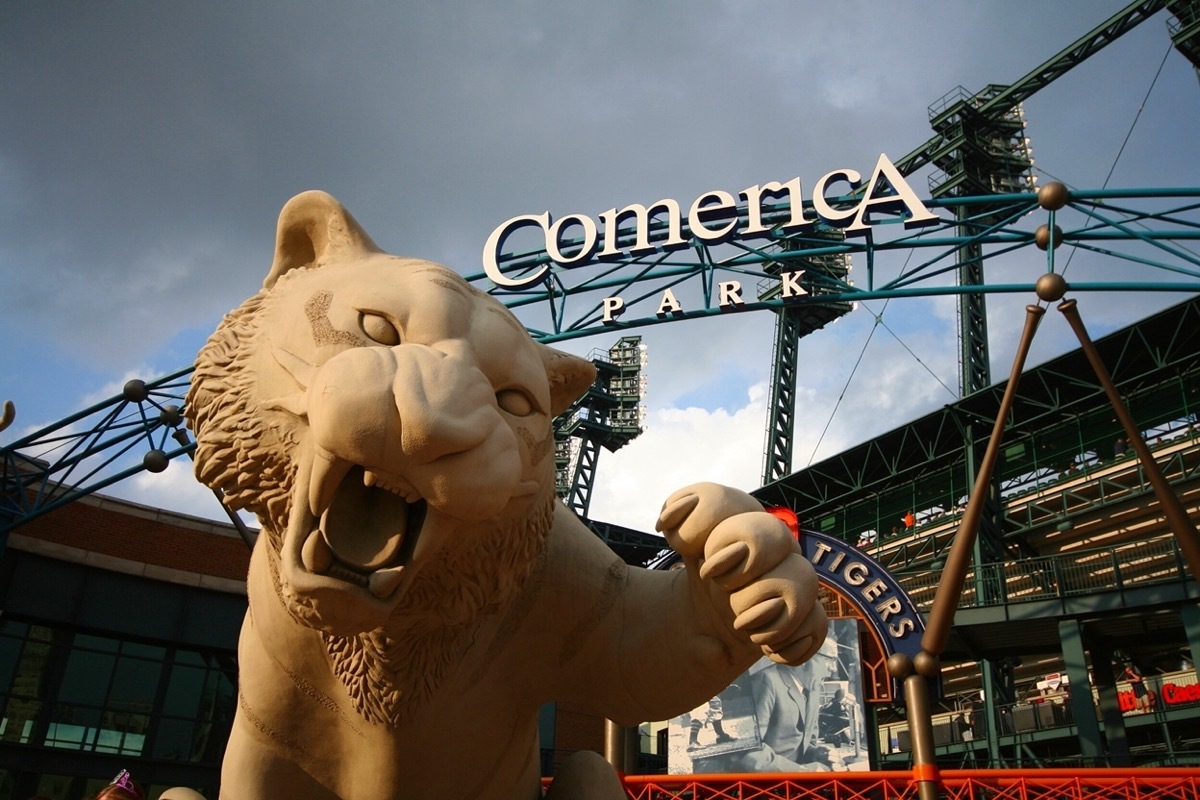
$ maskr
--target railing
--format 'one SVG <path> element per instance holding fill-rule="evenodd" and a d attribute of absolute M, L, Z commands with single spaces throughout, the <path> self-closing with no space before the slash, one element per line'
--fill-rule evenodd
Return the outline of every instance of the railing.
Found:
<path fill-rule="evenodd" d="M 1075 769 L 965 770 L 944 770 L 937 776 L 941 795 L 946 800 L 1151 800 L 1200 800 L 1200 779 L 1195 768 Z M 665 800 L 670 797 L 692 800 L 747 800 L 770 797 L 791 800 L 912 800 L 918 793 L 911 771 L 888 772 L 727 775 L 625 776 L 623 783 L 630 800 Z"/>
<path fill-rule="evenodd" d="M 1171 535 L 1149 541 L 1129 543 L 1057 556 L 1041 557 L 987 564 L 968 570 L 959 607 L 976 607 L 1089 595 L 1099 592 L 1191 580 L 1184 568 L 1176 541 Z M 941 570 L 922 570 L 898 574 L 897 578 L 918 607 L 925 612 L 929 610 L 942 574 Z"/>
<path fill-rule="evenodd" d="M 1005 498 L 1005 513 L 1010 531 L 1026 531 L 1065 520 L 1071 515 L 1103 505 L 1151 494 L 1152 489 L 1136 457 L 1127 454 L 1101 464 L 1087 466 L 1070 474 L 1064 473 L 1052 481 L 1024 492 L 1016 493 Z M 1200 463 L 1197 451 L 1190 438 L 1187 442 L 1175 441 L 1157 445 L 1167 452 L 1155 456 L 1159 467 L 1170 482 L 1194 479 Z"/>
<path fill-rule="evenodd" d="M 1052 731 L 1072 727 L 1075 723 L 1067 685 L 1062 685 L 1059 689 L 1014 703 L 995 706 L 995 724 L 999 736 L 1027 737 L 1042 731 Z M 1149 691 L 1150 706 L 1148 710 L 1139 709 L 1138 701 L 1129 681 L 1117 681 L 1116 688 L 1120 711 L 1129 720 L 1145 716 L 1160 720 L 1165 712 L 1179 708 L 1200 706 L 1200 683 L 1194 668 L 1147 676 L 1143 679 Z M 931 719 L 935 746 L 987 741 L 982 709 L 977 708 L 935 714 Z M 1158 765 L 1189 764 L 1200 766 L 1200 751 L 1194 744 L 1168 753 L 1165 748 L 1134 754 L 1136 763 L 1153 762 Z M 882 754 L 906 753 L 912 750 L 908 723 L 887 723 L 879 728 L 879 747 Z M 1089 687 L 1096 716 L 1100 720 L 1100 709 L 1095 687 Z M 1068 757 L 1075 762 L 1079 757 Z"/>
<path fill-rule="evenodd" d="M 1007 479 L 1002 493 L 1006 535 L 1043 532 L 1107 504 L 1152 496 L 1153 490 L 1136 457 L 1129 453 L 1099 461 L 1091 451 L 1075 457 L 1069 470 L 1058 470 L 1042 466 L 1028 473 Z M 868 551 L 889 569 L 898 570 L 917 562 L 928 562 L 948 549 L 965 507 L 944 504 L 914 510 L 915 527 L 896 531 L 891 523 L 878 520 L 867 525 L 879 533 L 867 541 Z M 1165 477 L 1172 483 L 1192 482 L 1200 472 L 1200 433 L 1189 416 L 1143 432 L 1145 439 L 1155 453 L 1156 460 Z M 849 541 L 854 541 L 860 531 L 845 531 Z"/>

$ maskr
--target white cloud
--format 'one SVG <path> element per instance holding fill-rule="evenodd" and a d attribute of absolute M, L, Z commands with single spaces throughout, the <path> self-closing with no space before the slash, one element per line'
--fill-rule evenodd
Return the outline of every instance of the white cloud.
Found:
<path fill-rule="evenodd" d="M 184 455 L 171 461 L 167 469 L 160 473 L 143 472 L 131 480 L 120 483 L 110 494 L 130 501 L 154 507 L 166 508 L 174 512 L 225 523 L 230 523 L 228 515 L 212 491 L 197 480 L 192 471 L 192 462 Z M 242 513 L 241 517 L 251 529 L 257 529 L 259 525 L 252 515 Z"/>
<path fill-rule="evenodd" d="M 712 481 L 751 491 L 759 486 L 763 452 L 766 393 L 764 384 L 757 384 L 747 390 L 744 405 L 731 411 L 720 409 L 709 411 L 698 408 L 663 408 L 649 413 L 644 433 L 632 443 L 614 453 L 602 452 L 597 465 L 596 480 L 590 516 L 595 519 L 645 531 L 652 531 L 662 504 L 671 493 L 692 483 Z"/>

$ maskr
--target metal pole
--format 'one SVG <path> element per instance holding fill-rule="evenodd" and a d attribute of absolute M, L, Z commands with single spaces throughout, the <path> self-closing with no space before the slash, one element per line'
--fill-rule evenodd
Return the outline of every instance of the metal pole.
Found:
<path fill-rule="evenodd" d="M 1127 439 L 1137 454 L 1146 475 L 1149 479 L 1168 525 L 1174 534 L 1194 579 L 1200 579 L 1200 536 L 1179 499 L 1170 486 L 1142 437 L 1128 410 L 1124 404 L 1080 317 L 1075 300 L 1071 299 L 1061 303 L 1058 307 L 1074 331 L 1125 432 Z"/>
<path fill-rule="evenodd" d="M 893 677 L 904 679 L 904 692 L 913 744 L 913 776 L 920 800 L 938 800 L 941 778 L 936 762 L 927 679 L 935 679 L 940 673 L 940 656 L 945 647 L 961 594 L 1007 418 L 1011 411 L 1020 377 L 1035 333 L 1045 310 L 1038 305 L 1027 305 L 1025 326 L 1017 350 L 1010 375 L 984 456 L 980 462 L 966 510 L 954 537 L 921 640 L 922 651 L 911 662 L 905 656 L 889 658 L 888 668 Z"/>
<path fill-rule="evenodd" d="M 942 574 L 921 641 L 922 651 L 936 657 L 944 650 L 962 592 L 974 542 L 982 516 L 1007 417 L 1011 411 L 1020 377 L 1035 333 L 1044 311 L 1039 305 L 1028 305 L 1025 325 L 1009 378 L 984 456 L 979 466 L 968 504 L 956 533 Z"/>
<path fill-rule="evenodd" d="M 626 752 L 622 727 L 611 720 L 605 719 L 605 759 L 620 776 L 627 773 L 625 760 Z"/>
<path fill-rule="evenodd" d="M 905 699 L 909 717 L 913 749 L 913 777 L 917 785 L 919 800 L 938 800 L 939 794 L 940 775 L 936 763 L 927 680 L 925 676 L 915 673 L 906 677 L 904 683 Z"/>

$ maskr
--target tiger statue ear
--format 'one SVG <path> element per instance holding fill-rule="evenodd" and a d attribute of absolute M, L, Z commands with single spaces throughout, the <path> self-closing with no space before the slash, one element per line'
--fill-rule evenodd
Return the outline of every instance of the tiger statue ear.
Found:
<path fill-rule="evenodd" d="M 326 262 L 348 260 L 347 255 L 382 252 L 353 216 L 332 196 L 322 191 L 308 191 L 294 197 L 286 203 L 279 216 L 274 260 L 270 270 L 263 283 L 263 289 L 271 289 L 282 275 L 294 269 L 319 266 Z"/>
<path fill-rule="evenodd" d="M 551 416 L 559 416 L 570 408 L 571 404 L 585 392 L 596 379 L 597 369 L 592 363 L 581 358 L 547 346 L 538 344 L 549 382 L 551 409 Z"/>

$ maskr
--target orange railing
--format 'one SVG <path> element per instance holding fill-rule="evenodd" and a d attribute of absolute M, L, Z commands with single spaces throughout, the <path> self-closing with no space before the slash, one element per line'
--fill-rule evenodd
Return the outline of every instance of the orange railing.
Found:
<path fill-rule="evenodd" d="M 1200 800 L 1200 770 L 1193 768 L 1096 768 L 1088 769 L 947 770 L 940 772 L 941 796 L 947 800 Z M 910 771 L 850 773 L 678 775 L 626 776 L 623 783 L 631 800 L 666 800 L 671 797 L 690 800 L 909 800 L 916 800 L 917 790 Z"/>

